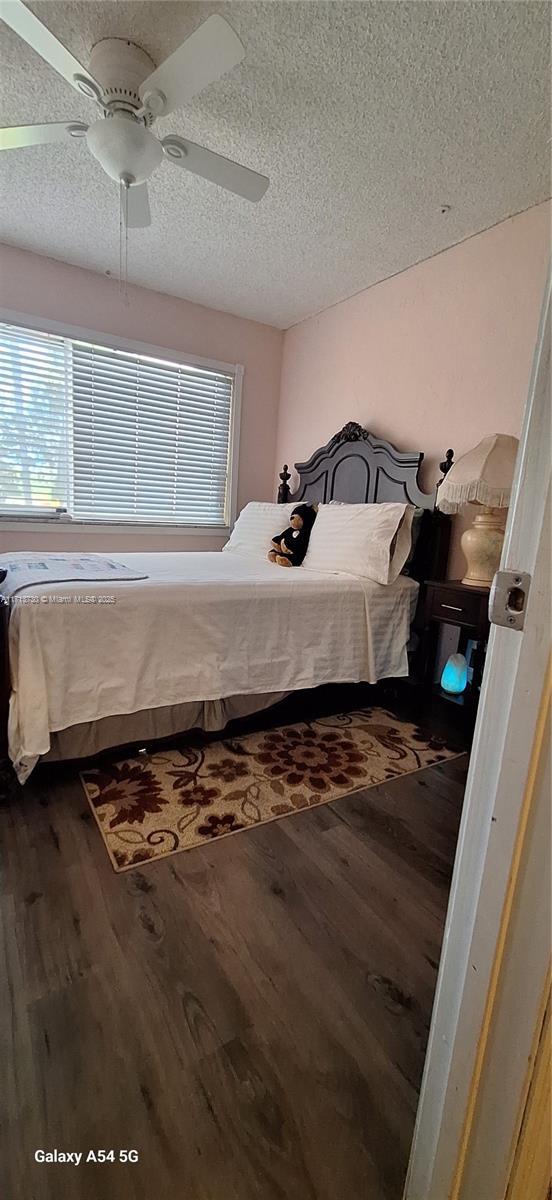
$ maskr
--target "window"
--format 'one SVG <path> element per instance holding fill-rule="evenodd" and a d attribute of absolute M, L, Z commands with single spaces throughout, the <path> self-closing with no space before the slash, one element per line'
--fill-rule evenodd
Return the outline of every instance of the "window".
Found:
<path fill-rule="evenodd" d="M 9 511 L 25 515 L 51 512 L 67 505 L 69 489 L 68 403 L 68 360 L 64 340 L 2 325 L 0 329 L 0 507 L 3 512 Z"/>
<path fill-rule="evenodd" d="M 234 373 L 122 350 L 0 323 L 0 514 L 48 517 L 68 520 L 126 522 L 224 527 L 230 523 L 230 468 L 235 382 Z"/>

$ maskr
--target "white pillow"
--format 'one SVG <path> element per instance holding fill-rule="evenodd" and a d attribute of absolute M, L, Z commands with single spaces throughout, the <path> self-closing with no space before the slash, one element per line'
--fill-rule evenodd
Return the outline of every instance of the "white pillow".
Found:
<path fill-rule="evenodd" d="M 241 512 L 235 524 L 229 540 L 222 550 L 249 557 L 266 559 L 272 538 L 285 530 L 289 525 L 289 521 L 294 505 L 265 502 L 249 502 Z"/>
<path fill-rule="evenodd" d="M 313 571 L 350 574 L 367 578 L 386 585 L 397 578 L 407 558 L 410 547 L 412 521 L 414 510 L 413 505 L 398 503 L 372 504 L 320 505 L 303 567 Z"/>

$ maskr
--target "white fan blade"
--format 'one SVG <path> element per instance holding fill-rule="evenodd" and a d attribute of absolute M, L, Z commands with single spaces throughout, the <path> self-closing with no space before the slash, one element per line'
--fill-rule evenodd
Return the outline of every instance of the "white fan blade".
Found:
<path fill-rule="evenodd" d="M 151 216 L 148 195 L 147 184 L 143 183 L 129 186 L 127 193 L 127 200 L 126 215 L 128 228 L 144 228 L 151 225 Z"/>
<path fill-rule="evenodd" d="M 189 102 L 197 93 L 237 65 L 245 55 L 244 47 L 232 28 L 223 17 L 213 14 L 141 84 L 139 94 L 144 105 L 157 115 L 164 115 Z M 151 95 L 151 104 L 147 103 Z"/>
<path fill-rule="evenodd" d="M 78 138 L 86 132 L 87 127 L 84 123 L 74 122 L 56 122 L 50 123 L 6 128 L 0 129 L 0 150 L 6 150 L 53 143 L 67 141 L 72 137 Z"/>
<path fill-rule="evenodd" d="M 0 17 L 71 85 L 81 92 L 94 98 L 98 98 L 101 92 L 99 85 L 74 57 L 50 31 L 26 6 L 21 0 L 1 0 Z"/>
<path fill-rule="evenodd" d="M 270 182 L 268 178 L 218 154 L 175 135 L 168 135 L 162 142 L 164 152 L 171 162 L 224 188 L 253 202 L 258 202 L 264 195 Z"/>

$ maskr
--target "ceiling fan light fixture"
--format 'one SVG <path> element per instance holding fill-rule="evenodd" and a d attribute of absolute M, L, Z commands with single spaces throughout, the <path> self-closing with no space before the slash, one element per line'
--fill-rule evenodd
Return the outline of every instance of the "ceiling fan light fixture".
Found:
<path fill-rule="evenodd" d="M 104 38 L 93 46 L 88 67 L 84 68 L 22 0 L 8 0 L 1 13 L 8 26 L 51 66 L 69 85 L 99 104 L 103 116 L 88 126 L 83 122 L 46 122 L 0 129 L 0 153 L 35 146 L 44 146 L 85 137 L 89 150 L 109 176 L 118 184 L 124 204 L 120 210 L 126 228 L 145 228 L 152 224 L 146 182 L 163 158 L 176 166 L 253 203 L 262 199 L 270 182 L 267 177 L 175 134 L 160 140 L 149 129 L 158 115 L 163 116 L 189 103 L 195 96 L 237 66 L 244 59 L 245 49 L 229 23 L 220 14 L 212 14 L 157 67 L 144 49 L 127 38 Z"/>
<path fill-rule="evenodd" d="M 118 182 L 125 176 L 130 177 L 137 183 L 142 183 L 149 177 L 162 160 L 163 154 L 160 142 L 143 124 L 137 121 L 129 114 L 119 112 L 106 118 L 101 118 L 89 127 L 86 136 L 89 149 L 109 176 Z"/>

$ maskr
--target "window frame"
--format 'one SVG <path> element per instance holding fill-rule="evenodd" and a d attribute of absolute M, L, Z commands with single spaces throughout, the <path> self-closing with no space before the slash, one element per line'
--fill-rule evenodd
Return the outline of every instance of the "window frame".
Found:
<path fill-rule="evenodd" d="M 67 514 L 57 514 L 36 516 L 0 513 L 0 532 L 24 528 L 30 532 L 56 531 L 67 532 L 80 529 L 95 532 L 124 530 L 138 534 L 216 537 L 228 536 L 236 520 L 242 392 L 244 365 L 237 363 L 230 363 L 186 353 L 172 348 L 110 334 L 0 307 L 0 321 L 39 333 L 52 334 L 69 339 L 85 341 L 111 349 L 146 355 L 177 364 L 196 366 L 231 374 L 234 380 L 232 412 L 229 445 L 228 490 L 229 509 L 227 525 L 197 525 L 155 522 L 141 522 L 114 520 L 76 519 Z"/>

